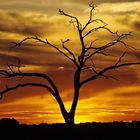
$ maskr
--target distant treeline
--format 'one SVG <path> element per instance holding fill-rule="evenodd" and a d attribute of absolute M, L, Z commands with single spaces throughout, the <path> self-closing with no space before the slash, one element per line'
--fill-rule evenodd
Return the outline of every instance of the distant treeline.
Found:
<path fill-rule="evenodd" d="M 100 122 L 85 123 L 77 124 L 73 126 L 69 126 L 65 124 L 50 124 L 42 123 L 38 125 L 32 124 L 34 125 L 20 124 L 17 120 L 8 118 L 4 118 L 0 120 L 0 140 L 130 140 L 140 140 L 140 121 L 124 122 L 119 122 L 99 123 Z"/>

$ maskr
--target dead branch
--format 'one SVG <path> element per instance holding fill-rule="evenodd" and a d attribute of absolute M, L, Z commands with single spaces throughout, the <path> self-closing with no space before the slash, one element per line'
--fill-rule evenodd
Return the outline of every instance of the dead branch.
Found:
<path fill-rule="evenodd" d="M 105 54 L 103 51 L 118 44 L 118 43 L 122 43 L 122 41 L 125 37 L 126 39 L 126 36 L 130 36 L 131 34 L 130 33 L 124 34 L 119 35 L 118 33 L 113 33 L 116 34 L 117 34 L 117 38 L 115 40 L 111 41 L 108 43 L 102 46 L 97 48 L 93 47 L 92 49 L 96 50 L 89 55 L 89 56 L 84 59 L 84 63 L 86 63 L 86 61 L 90 59 L 93 55 L 97 54 L 101 54 L 99 53 L 104 54 Z M 127 44 L 125 43 L 122 44 L 126 47 L 127 47 Z"/>
<path fill-rule="evenodd" d="M 15 64 L 7 64 L 7 65 L 9 69 L 12 73 L 15 73 L 13 69 L 11 68 L 13 67 L 17 67 L 18 72 L 21 73 L 20 69 L 21 67 L 21 63 L 20 59 L 16 57 L 17 61 L 18 59 L 17 65 Z"/>
<path fill-rule="evenodd" d="M 74 62 L 76 66 L 78 66 L 75 55 L 74 54 L 71 50 L 66 47 L 65 48 L 65 43 L 66 43 L 71 40 L 68 39 L 64 41 L 60 41 L 62 42 L 62 47 L 72 56 L 73 60 L 73 62 Z"/>
<path fill-rule="evenodd" d="M 9 72 L 8 72 L 5 70 L 0 70 L 0 75 L 7 77 L 9 76 Z"/>
<path fill-rule="evenodd" d="M 74 22 L 73 20 L 73 23 L 76 22 L 78 31 L 80 31 L 82 29 L 82 25 L 79 21 L 77 17 L 71 15 L 65 12 L 61 9 L 59 9 L 59 12 L 60 14 L 75 20 Z"/>
<path fill-rule="evenodd" d="M 124 67 L 134 65 L 140 65 L 140 62 L 130 62 L 132 63 L 128 63 L 118 64 L 119 65 L 114 64 L 113 66 L 109 66 L 105 68 L 99 72 L 97 74 L 93 75 L 85 80 L 84 80 L 80 82 L 80 86 L 81 86 L 87 83 L 88 82 L 89 82 L 96 79 L 100 76 L 101 76 L 105 73 L 112 70 L 117 69 L 121 67 Z"/>
<path fill-rule="evenodd" d="M 93 47 L 93 43 L 94 43 L 99 39 L 96 39 L 90 43 L 89 47 L 86 48 L 85 52 L 88 52 L 90 50 L 97 50 L 97 48 Z"/>
<path fill-rule="evenodd" d="M 24 39 L 18 43 L 15 44 L 15 46 L 21 47 L 24 42 L 28 40 L 33 40 L 37 41 L 46 45 L 48 45 L 55 49 L 61 54 L 67 58 L 77 66 L 78 66 L 78 65 L 75 60 L 70 57 L 64 52 L 57 47 L 51 43 L 46 39 L 47 40 L 43 40 L 35 36 L 36 37 L 28 37 Z M 69 49 L 69 51 L 70 51 L 70 50 Z"/>
<path fill-rule="evenodd" d="M 85 25 L 82 29 L 81 31 L 83 32 L 87 27 L 88 25 L 95 21 L 98 21 L 96 20 L 91 19 L 93 18 L 93 10 L 95 9 L 95 5 L 93 5 L 93 2 L 89 4 L 90 9 L 91 7 L 89 14 L 89 19 Z"/>
<path fill-rule="evenodd" d="M 73 21 L 72 18 L 69 23 L 71 23 L 73 26 L 75 30 L 75 22 L 77 21 Z"/>
<path fill-rule="evenodd" d="M 115 65 L 117 66 L 121 61 L 124 56 L 125 56 L 126 52 L 124 52 L 120 57 L 116 63 Z"/>
<path fill-rule="evenodd" d="M 107 29 L 105 27 L 108 25 L 106 24 L 107 25 L 96 27 L 98 28 L 94 28 L 90 30 L 84 35 L 83 34 L 83 38 L 84 38 L 90 34 L 101 29 Z"/>
<path fill-rule="evenodd" d="M 40 83 L 25 83 L 23 84 L 17 84 L 16 86 L 10 87 L 7 86 L 6 89 L 0 92 L 0 99 L 2 99 L 3 95 L 4 94 L 10 92 L 8 91 L 12 91 L 20 87 L 33 86 L 34 86 L 38 87 L 36 86 L 45 88 L 55 97 L 56 96 L 54 91 L 48 86 Z"/>
<path fill-rule="evenodd" d="M 116 81 L 119 81 L 119 79 L 118 79 L 113 76 L 106 75 L 102 74 L 101 76 L 103 76 L 103 77 L 108 79 L 112 79 Z"/>
<path fill-rule="evenodd" d="M 37 77 L 35 78 L 39 77 L 37 78 L 42 78 L 48 81 L 51 86 L 51 87 L 54 91 L 55 93 L 59 94 L 58 89 L 57 90 L 56 86 L 53 81 L 48 75 L 41 73 L 26 73 L 20 72 L 22 73 L 17 73 L 13 72 L 15 73 L 10 73 L 5 70 L 1 70 L 0 72 L 0 76 L 1 75 L 5 76 L 5 78 L 10 78 L 19 77 L 23 76 L 21 77 Z"/>
<path fill-rule="evenodd" d="M 81 69 L 83 72 L 83 70 L 92 69 L 92 67 L 86 67 Z"/>
<path fill-rule="evenodd" d="M 7 64 L 8 67 L 11 72 L 14 73 L 13 69 L 11 67 L 16 65 L 9 65 Z"/>

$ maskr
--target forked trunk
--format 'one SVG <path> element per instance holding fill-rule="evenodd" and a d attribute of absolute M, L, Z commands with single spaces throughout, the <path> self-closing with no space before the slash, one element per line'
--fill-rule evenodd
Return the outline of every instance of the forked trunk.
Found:
<path fill-rule="evenodd" d="M 65 121 L 66 124 L 70 126 L 74 126 L 75 120 L 75 113 L 78 101 L 79 94 L 79 90 L 75 90 L 74 98 L 73 101 L 70 112 L 67 112 L 64 108 L 64 106 L 60 106 L 61 112 Z"/>
<path fill-rule="evenodd" d="M 58 104 L 59 102 L 60 109 L 66 124 L 70 126 L 74 126 L 75 120 L 74 122 L 76 108 L 78 103 L 79 93 L 80 87 L 79 85 L 80 81 L 79 83 L 80 79 L 80 70 L 76 71 L 76 72 L 74 76 L 74 95 L 72 105 L 70 111 L 71 112 L 67 112 L 62 101 L 60 97 L 57 98 Z"/>

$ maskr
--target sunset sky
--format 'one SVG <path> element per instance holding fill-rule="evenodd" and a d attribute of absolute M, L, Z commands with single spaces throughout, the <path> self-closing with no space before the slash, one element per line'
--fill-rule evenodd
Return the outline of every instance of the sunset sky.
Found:
<path fill-rule="evenodd" d="M 28 41 L 20 48 L 9 49 L 13 44 L 10 42 L 18 42 L 26 37 L 37 36 L 43 39 L 47 39 L 57 46 L 61 45 L 61 40 L 70 39 L 69 46 L 76 54 L 79 52 L 80 44 L 78 39 L 76 30 L 72 24 L 69 23 L 70 19 L 59 14 L 58 11 L 59 8 L 70 14 L 77 16 L 83 24 L 87 21 L 89 13 L 88 4 L 92 1 L 88 0 L 12 0 L 0 0 L 0 69 L 7 69 L 7 64 L 13 64 L 17 63 L 16 57 L 20 58 L 21 62 L 21 70 L 27 72 L 41 72 L 50 75 L 58 87 L 67 110 L 69 110 L 73 95 L 73 73 L 75 68 L 72 63 L 54 49 L 33 41 Z M 76 122 L 90 122 L 95 121 L 99 122 L 118 121 L 125 121 L 140 120 L 140 66 L 130 66 L 113 71 L 109 74 L 120 80 L 117 80 L 102 78 L 96 80 L 82 87 L 79 101 L 76 112 Z M 61 115 L 58 104 L 54 99 L 45 89 L 32 87 L 20 88 L 12 92 L 6 93 L 1 101 L 0 99 L 0 118 L 8 117 L 15 118 L 22 123 L 26 123 L 30 124 L 34 123 L 38 124 L 43 122 L 48 123 L 55 123 L 64 122 L 63 118 Z M 121 33 L 125 33 L 132 32 L 133 36 L 129 37 L 125 40 L 131 47 L 140 48 L 140 0 L 96 0 L 95 4 L 97 7 L 94 12 L 95 18 L 99 18 L 109 24 L 108 26 L 111 30 L 120 32 Z M 120 46 L 118 46 L 112 50 L 115 57 L 106 57 L 101 55 L 95 59 L 96 66 L 100 68 L 109 65 L 118 58 L 116 56 L 121 54 L 121 50 L 125 51 L 127 49 Z M 99 39 L 95 44 L 96 47 L 112 39 L 112 36 L 106 32 L 101 30 L 88 38 L 87 40 L 87 44 L 95 39 Z M 35 81 L 46 82 L 39 79 L 31 78 L 5 79 L 0 76 L 0 90 L 2 90 L 6 87 L 5 85 L 10 86 L 17 82 Z M 140 62 L 140 51 L 135 51 L 131 48 L 124 59 L 127 62 Z M 84 77 L 90 73 L 88 73 L 81 75 Z"/>

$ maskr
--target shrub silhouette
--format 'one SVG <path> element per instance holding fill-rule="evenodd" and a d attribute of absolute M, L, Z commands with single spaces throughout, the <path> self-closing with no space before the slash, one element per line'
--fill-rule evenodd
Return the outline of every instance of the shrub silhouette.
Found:
<path fill-rule="evenodd" d="M 19 123 L 16 119 L 12 118 L 13 119 L 9 118 L 4 118 L 0 120 L 0 125 L 3 126 L 9 126 L 7 127 L 12 126 L 18 126 L 19 124 Z"/>

